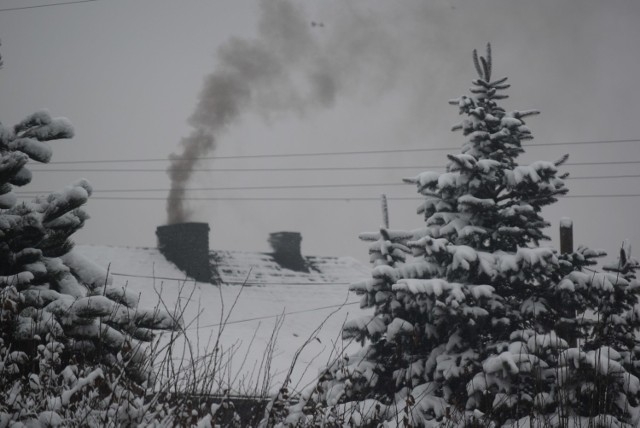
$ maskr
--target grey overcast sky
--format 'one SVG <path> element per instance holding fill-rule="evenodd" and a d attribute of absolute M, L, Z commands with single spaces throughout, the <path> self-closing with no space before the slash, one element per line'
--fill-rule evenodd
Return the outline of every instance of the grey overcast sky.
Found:
<path fill-rule="evenodd" d="M 4 67 L 0 72 L 0 120 L 10 126 L 35 110 L 46 108 L 55 116 L 67 116 L 77 129 L 75 139 L 55 143 L 53 165 L 35 167 L 34 182 L 24 190 L 46 191 L 59 189 L 79 178 L 88 178 L 96 192 L 86 207 L 92 218 L 76 237 L 78 243 L 130 246 L 155 246 L 155 227 L 168 221 L 164 200 L 169 190 L 168 161 L 60 164 L 54 162 L 97 160 L 167 159 L 171 153 L 182 154 L 182 141 L 204 126 L 195 109 L 224 107 L 210 156 L 389 150 L 397 153 L 307 157 L 218 159 L 201 161 L 194 166 L 201 169 L 341 167 L 353 170 L 194 172 L 186 188 L 399 183 L 402 178 L 444 163 L 446 151 L 406 152 L 402 149 L 450 147 L 453 153 L 463 142 L 462 134 L 449 132 L 459 115 L 446 101 L 466 93 L 474 74 L 470 52 L 493 43 L 495 77 L 508 76 L 512 85 L 506 109 L 540 109 L 542 114 L 527 121 L 535 137 L 521 161 L 554 160 L 569 152 L 571 163 L 640 161 L 640 142 L 535 147 L 537 143 L 639 139 L 640 99 L 640 3 L 636 0 L 432 0 L 428 1 L 288 0 L 103 0 L 61 6 L 0 11 L 0 36 Z M 294 201 L 269 198 L 376 198 L 383 192 L 390 198 L 391 227 L 402 229 L 418 228 L 422 220 L 414 213 L 419 200 L 392 200 L 416 195 L 412 186 L 386 186 L 251 190 L 187 191 L 187 198 L 264 198 L 260 200 L 190 200 L 191 220 L 210 222 L 212 249 L 268 251 L 267 236 L 271 231 L 296 230 L 303 233 L 303 253 L 321 255 L 349 255 L 367 261 L 367 245 L 357 240 L 358 233 L 377 229 L 382 222 L 378 201 Z M 549 233 L 556 240 L 558 220 L 565 215 L 574 219 L 575 241 L 615 253 L 625 237 L 640 249 L 640 197 L 565 198 L 543 213 L 553 225 Z M 568 180 L 571 195 L 640 194 L 640 177 L 613 178 Z M 564 167 L 574 177 L 640 175 L 640 163 Z M 216 78 L 228 78 L 233 90 L 212 100 L 200 92 Z M 0 9 L 40 5 L 54 0 L 0 0 Z M 425 166 L 421 168 L 372 170 L 354 169 L 369 166 Z M 106 193 L 118 189 L 159 189 L 145 192 Z M 134 169 L 139 171 L 104 171 L 100 169 Z"/>

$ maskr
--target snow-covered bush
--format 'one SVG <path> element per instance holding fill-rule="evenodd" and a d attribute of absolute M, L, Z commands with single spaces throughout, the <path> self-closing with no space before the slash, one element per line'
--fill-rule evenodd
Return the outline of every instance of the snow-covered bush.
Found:
<path fill-rule="evenodd" d="M 541 209 L 568 192 L 559 169 L 568 157 L 553 162 L 539 161 L 523 166 L 517 162 L 524 141 L 533 138 L 524 120 L 539 113 L 533 110 L 507 112 L 498 104 L 509 86 L 504 78 L 493 80 L 490 46 L 485 57 L 472 56 L 478 76 L 469 95 L 451 101 L 465 118 L 453 128 L 467 137 L 460 154 L 449 154 L 446 172 L 425 172 L 404 181 L 414 184 L 424 199 L 417 211 L 425 220 L 424 228 L 409 232 L 385 229 L 360 236 L 371 243 L 372 278 L 350 288 L 362 296 L 361 308 L 369 308 L 368 314 L 345 324 L 342 338 L 362 342 L 362 349 L 329 365 L 315 384 L 297 396 L 295 404 L 275 406 L 284 399 L 278 396 L 267 412 L 264 423 L 294 426 L 510 427 L 637 426 L 640 383 L 638 333 L 640 313 L 636 295 L 640 285 L 633 274 L 638 262 L 629 259 L 629 250 L 623 249 L 619 262 L 599 273 L 588 268 L 604 253 L 583 248 L 567 255 L 539 245 L 548 224 L 541 215 Z"/>
<path fill-rule="evenodd" d="M 53 155 L 48 141 L 73 137 L 73 128 L 67 119 L 51 117 L 47 111 L 41 111 L 31 115 L 13 127 L 0 126 L 0 426 L 102 426 L 106 424 L 135 423 L 143 421 L 149 410 L 144 401 L 144 392 L 154 382 L 146 343 L 152 340 L 154 329 L 175 329 L 179 322 L 164 311 L 137 308 L 137 298 L 121 286 L 114 285 L 107 272 L 72 251 L 71 235 L 83 226 L 89 215 L 81 208 L 93 191 L 88 182 L 82 179 L 59 192 L 19 203 L 12 188 L 28 184 L 33 176 L 27 166 L 29 160 L 46 163 Z"/>

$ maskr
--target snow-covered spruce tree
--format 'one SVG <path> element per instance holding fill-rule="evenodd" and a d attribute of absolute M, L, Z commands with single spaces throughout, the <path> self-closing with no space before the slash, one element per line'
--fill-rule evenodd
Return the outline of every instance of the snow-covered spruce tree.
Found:
<path fill-rule="evenodd" d="M 628 251 L 621 252 L 621 260 L 602 273 L 588 269 L 602 253 L 580 248 L 574 253 L 561 255 L 550 248 L 538 247 L 548 223 L 541 217 L 541 209 L 568 191 L 558 168 L 567 158 L 554 162 L 540 161 L 521 166 L 516 159 L 523 153 L 522 141 L 533 138 L 523 119 L 538 113 L 532 110 L 507 112 L 498 104 L 508 86 L 505 78 L 493 80 L 490 45 L 486 57 L 472 56 L 479 78 L 473 81 L 472 94 L 451 101 L 465 118 L 453 130 L 461 130 L 466 139 L 460 154 L 449 155 L 446 172 L 425 172 L 404 181 L 415 184 L 424 199 L 417 212 L 425 219 L 425 228 L 410 232 L 383 229 L 360 237 L 373 243 L 370 250 L 373 269 L 371 280 L 350 287 L 362 296 L 361 307 L 374 309 L 371 314 L 345 324 L 342 338 L 363 342 L 363 349 L 328 366 L 317 383 L 301 393 L 298 402 L 288 408 L 281 425 L 444 427 L 587 427 L 638 426 L 639 348 L 636 338 L 640 317 L 636 294 L 640 285 L 633 275 L 637 262 L 629 261 Z"/>
<path fill-rule="evenodd" d="M 91 186 L 83 179 L 59 192 L 37 198 L 29 202 L 18 202 L 12 187 L 29 184 L 32 176 L 27 161 L 48 162 L 52 154 L 48 141 L 72 137 L 73 130 L 67 119 L 51 117 L 45 110 L 31 115 L 14 127 L 0 126 L 0 426 L 102 426 L 112 424 L 142 422 L 149 412 L 143 401 L 145 389 L 153 378 L 144 344 L 152 339 L 154 329 L 170 329 L 176 327 L 176 321 L 165 312 L 137 308 L 137 297 L 113 283 L 105 271 L 72 251 L 71 235 L 83 226 L 88 216 L 81 208 L 91 194 Z"/>

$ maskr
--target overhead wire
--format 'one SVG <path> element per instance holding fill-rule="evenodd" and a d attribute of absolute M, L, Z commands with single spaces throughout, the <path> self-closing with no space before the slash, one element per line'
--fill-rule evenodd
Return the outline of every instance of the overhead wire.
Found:
<path fill-rule="evenodd" d="M 407 186 L 407 183 L 401 182 L 394 182 L 392 183 L 349 183 L 327 184 L 286 185 L 250 186 L 242 186 L 185 188 L 184 191 L 225 191 L 248 190 L 274 190 L 297 189 L 346 188 L 371 187 Z M 131 188 L 129 189 L 94 189 L 93 193 L 129 193 L 152 192 L 169 192 L 169 188 Z M 626 178 L 640 178 L 640 174 L 626 174 L 622 175 L 590 176 L 567 177 L 563 180 L 619 179 Z M 15 193 L 21 195 L 50 193 L 54 193 L 54 190 L 42 190 L 40 191 L 20 191 Z"/>
<path fill-rule="evenodd" d="M 276 315 L 271 315 L 261 316 L 230 321 L 227 321 L 223 323 L 216 323 L 197 326 L 186 328 L 186 330 L 195 330 L 214 327 L 225 325 L 235 324 L 253 321 L 275 318 L 279 318 L 284 316 L 305 313 L 314 312 L 327 309 L 336 308 L 342 308 L 340 307 L 355 305 L 360 304 L 359 300 L 354 302 L 349 302 L 338 304 L 333 305 L 329 305 L 321 307 L 299 310 L 287 312 L 282 312 Z"/>
<path fill-rule="evenodd" d="M 443 168 L 446 166 L 352 166 L 348 167 L 282 167 L 260 168 L 203 168 L 181 169 L 172 169 L 176 172 L 248 172 L 285 172 L 318 171 L 338 171 L 342 170 L 346 171 L 355 170 L 383 170 L 406 169 Z M 31 169 L 32 172 L 126 172 L 167 172 L 166 168 L 141 169 L 139 168 L 107 168 L 67 169 L 39 169 Z"/>
<path fill-rule="evenodd" d="M 182 200 L 186 201 L 190 200 L 207 201 L 348 201 L 379 201 L 380 197 L 293 197 L 184 197 L 180 198 L 152 197 L 121 197 L 98 196 L 90 198 L 93 200 L 110 200 L 153 201 Z M 390 200 L 420 200 L 416 197 L 391 197 Z"/>
<path fill-rule="evenodd" d="M 621 197 L 625 198 L 630 197 L 640 197 L 640 194 L 597 194 L 593 195 L 565 195 L 560 197 L 565 198 L 612 198 Z"/>
<path fill-rule="evenodd" d="M 244 285 L 251 286 L 274 285 L 348 285 L 351 283 L 345 282 L 259 282 L 237 281 L 225 281 L 224 284 L 231 285 Z M 174 277 L 152 276 L 148 275 L 132 274 L 114 272 L 110 272 L 110 275 L 116 276 L 163 280 L 168 280 L 186 282 L 194 281 L 187 277 L 178 278 Z"/>
<path fill-rule="evenodd" d="M 145 158 L 123 159 L 80 160 L 66 161 L 56 161 L 48 163 L 61 165 L 66 164 L 101 163 L 126 163 L 149 162 L 181 161 L 204 160 L 250 159 L 255 158 L 279 158 L 302 157 L 332 156 L 349 155 L 384 154 L 424 152 L 454 150 L 460 147 L 423 147 L 425 148 L 387 149 L 379 149 L 352 151 L 341 151 L 284 153 L 278 154 L 225 155 L 221 156 L 210 156 L 174 158 Z M 613 140 L 575 141 L 555 143 L 539 143 L 523 144 L 524 147 L 532 148 L 539 147 L 574 145 L 613 144 L 635 142 L 640 142 L 640 139 L 620 139 Z"/>
<path fill-rule="evenodd" d="M 282 167 L 260 168 L 203 168 L 181 169 L 175 169 L 172 171 L 197 172 L 292 172 L 321 171 L 348 171 L 371 170 L 389 170 L 412 169 L 441 169 L 447 167 L 444 165 L 416 165 L 412 166 L 398 165 L 393 166 L 385 165 L 377 166 L 354 166 L 342 167 L 338 166 L 326 167 Z M 166 168 L 141 169 L 139 168 L 101 168 L 53 169 L 39 168 L 30 170 L 33 172 L 131 172 L 167 172 Z M 627 161 L 607 161 L 573 162 L 566 162 L 561 166 L 585 166 L 608 165 L 640 164 L 640 160 L 629 160 Z"/>
<path fill-rule="evenodd" d="M 351 202 L 373 201 L 380 202 L 380 197 L 184 197 L 180 198 L 154 197 L 144 197 L 92 196 L 89 200 L 126 201 L 175 201 L 179 200 L 184 201 L 236 201 L 240 202 L 251 201 L 276 202 L 330 202 L 334 201 Z M 578 195 L 557 195 L 558 198 L 618 198 L 639 197 L 640 194 L 598 194 L 590 195 L 586 194 Z M 397 201 L 414 201 L 419 202 L 422 198 L 415 196 L 413 197 L 387 197 L 388 200 Z M 18 196 L 22 199 L 28 198 L 30 196 Z"/>
<path fill-rule="evenodd" d="M 84 3 L 96 2 L 100 0 L 73 0 L 71 1 L 62 2 L 43 4 L 37 5 L 23 6 L 4 8 L 0 9 L 0 12 L 12 11 L 32 9 L 48 7 L 68 5 L 72 5 Z"/>
<path fill-rule="evenodd" d="M 283 185 L 261 186 L 242 186 L 190 188 L 185 188 L 186 191 L 222 191 L 245 190 L 266 190 L 289 189 L 334 188 L 365 187 L 400 186 L 407 186 L 407 183 L 398 182 L 394 183 L 359 183 L 349 184 L 345 183 L 335 184 L 320 184 L 298 185 Z M 170 188 L 156 188 L 154 189 L 94 189 L 94 192 L 107 193 L 157 192 L 168 192 Z M 23 192 L 16 192 L 22 194 L 29 194 L 52 193 L 55 191 L 27 191 Z"/>

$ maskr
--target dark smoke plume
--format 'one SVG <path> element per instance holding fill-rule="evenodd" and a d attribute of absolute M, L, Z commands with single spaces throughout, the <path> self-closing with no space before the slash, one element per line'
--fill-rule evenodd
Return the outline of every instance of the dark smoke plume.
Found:
<path fill-rule="evenodd" d="M 171 162 L 168 171 L 171 181 L 171 187 L 167 202 L 168 224 L 188 221 L 192 213 L 184 204 L 185 188 L 191 177 L 198 158 L 213 151 L 223 131 L 233 123 L 243 112 L 253 107 L 303 112 L 307 107 L 332 105 L 338 88 L 338 84 L 330 67 L 322 66 L 321 50 L 312 37 L 309 23 L 300 10 L 287 1 L 263 1 L 259 31 L 259 37 L 255 40 L 232 39 L 218 50 L 216 70 L 206 78 L 196 109 L 188 121 L 194 130 L 181 141 L 182 153 L 170 155 Z M 299 85 L 292 83 L 297 79 Z"/>
<path fill-rule="evenodd" d="M 327 2 L 321 19 L 327 21 L 318 26 L 317 16 L 310 18 L 299 8 L 302 3 L 289 0 L 262 0 L 257 38 L 251 40 L 232 38 L 218 50 L 216 71 L 206 77 L 197 107 L 188 121 L 194 130 L 181 141 L 182 153 L 172 155 L 168 173 L 171 179 L 171 189 L 167 202 L 168 223 L 189 221 L 191 213 L 183 201 L 186 185 L 190 179 L 198 158 L 212 152 L 224 131 L 245 113 L 251 110 L 269 115 L 280 112 L 304 114 L 314 109 L 332 107 L 340 97 L 357 95 L 369 104 L 387 91 L 404 88 L 403 98 L 409 107 L 408 118 L 414 116 L 417 123 L 424 124 L 425 118 L 423 111 L 428 99 L 438 88 L 440 82 L 434 77 L 444 75 L 451 79 L 451 74 L 467 68 L 452 66 L 443 68 L 441 62 L 428 60 L 432 57 L 442 57 L 450 46 L 433 42 L 441 39 L 442 28 L 440 24 L 443 14 L 451 12 L 448 0 L 429 2 L 414 1 L 399 9 L 396 2 L 375 1 L 376 8 L 368 8 L 371 3 Z M 441 99 L 449 99 L 451 92 L 442 93 Z"/>

